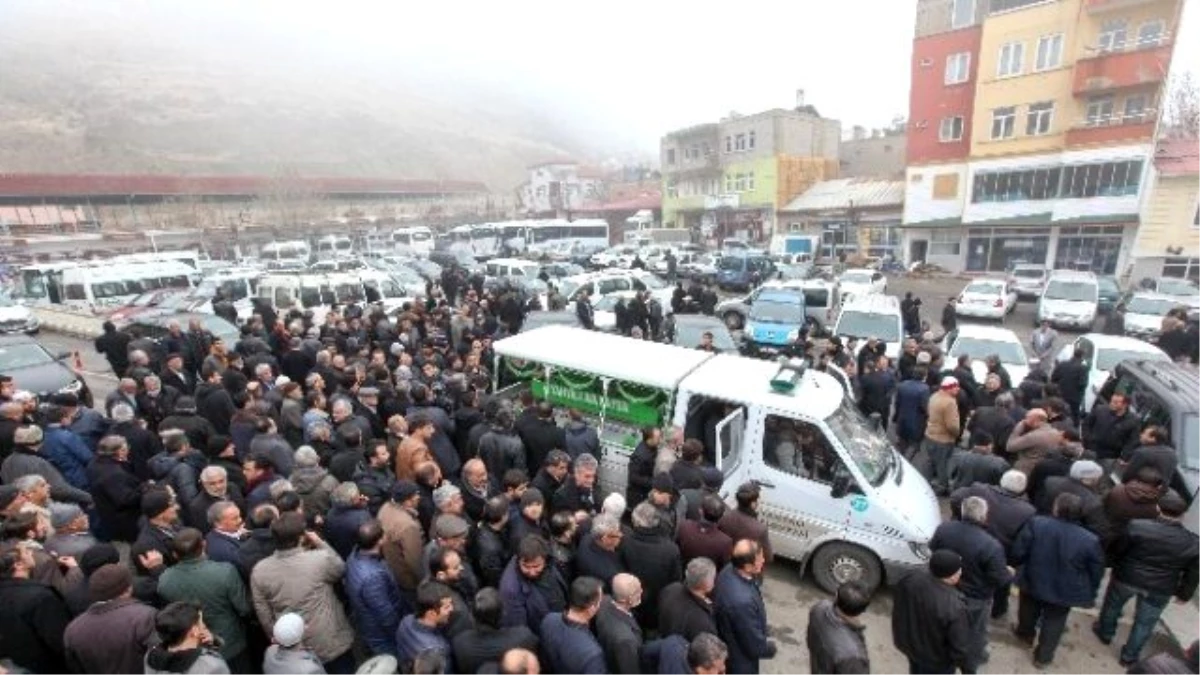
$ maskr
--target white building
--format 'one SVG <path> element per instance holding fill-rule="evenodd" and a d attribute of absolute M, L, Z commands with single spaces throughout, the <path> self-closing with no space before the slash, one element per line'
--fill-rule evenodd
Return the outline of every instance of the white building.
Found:
<path fill-rule="evenodd" d="M 571 211 L 603 201 L 605 194 L 603 177 L 598 170 L 569 160 L 556 160 L 529 166 L 529 180 L 518 187 L 518 207 L 521 214 L 533 216 L 553 216 L 564 217 Z"/>

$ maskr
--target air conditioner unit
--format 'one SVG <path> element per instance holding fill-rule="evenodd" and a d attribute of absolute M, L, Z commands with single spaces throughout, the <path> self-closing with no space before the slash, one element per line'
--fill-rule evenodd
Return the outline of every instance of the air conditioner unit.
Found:
<path fill-rule="evenodd" d="M 927 121 L 922 120 L 922 121 L 917 122 L 915 126 L 916 126 L 917 129 L 923 129 L 927 128 L 928 124 Z"/>
<path fill-rule="evenodd" d="M 929 58 L 923 58 L 919 63 L 920 67 L 925 68 L 930 68 L 933 64 L 933 60 Z"/>

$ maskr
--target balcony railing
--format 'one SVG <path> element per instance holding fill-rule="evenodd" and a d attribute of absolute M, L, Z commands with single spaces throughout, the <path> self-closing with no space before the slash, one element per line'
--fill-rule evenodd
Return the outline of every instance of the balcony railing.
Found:
<path fill-rule="evenodd" d="M 1068 130 L 1066 140 L 1068 147 L 1091 145 L 1105 145 L 1110 143 L 1149 139 L 1153 137 L 1154 130 L 1158 117 L 1158 111 L 1151 109 L 1137 113 L 1097 116 L 1080 120 Z"/>
<path fill-rule="evenodd" d="M 1168 1 L 1166 0 L 1086 0 L 1085 9 L 1090 13 L 1097 14 L 1121 10 Z"/>
<path fill-rule="evenodd" d="M 1077 61 L 1074 70 L 1073 92 L 1077 95 L 1085 95 L 1103 91 L 1163 83 L 1171 57 L 1170 39 L 1165 36 L 1154 41 L 1140 42 L 1128 42 L 1117 48 L 1096 51 L 1094 55 Z"/>

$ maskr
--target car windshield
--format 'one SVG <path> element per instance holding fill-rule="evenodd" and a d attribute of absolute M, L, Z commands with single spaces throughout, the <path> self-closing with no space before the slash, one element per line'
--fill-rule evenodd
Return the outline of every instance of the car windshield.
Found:
<path fill-rule="evenodd" d="M 1094 302 L 1097 296 L 1097 286 L 1093 283 L 1081 281 L 1072 281 L 1052 280 L 1047 285 L 1043 295 L 1046 299 L 1071 301 Z"/>
<path fill-rule="evenodd" d="M 1097 280 L 1099 289 L 1101 292 L 1111 294 L 1120 294 L 1120 287 L 1113 279 L 1106 277 L 1101 277 Z"/>
<path fill-rule="evenodd" d="M 637 280 L 643 283 L 648 290 L 659 290 L 666 288 L 666 284 L 658 278 L 652 275 L 647 274 L 645 275 L 640 275 L 636 276 Z"/>
<path fill-rule="evenodd" d="M 1107 348 L 1098 350 L 1094 365 L 1094 369 L 1107 372 L 1112 370 L 1119 362 L 1129 359 L 1136 360 L 1167 361 L 1171 360 L 1163 352 L 1156 350 L 1115 349 Z"/>
<path fill-rule="evenodd" d="M 884 435 L 871 430 L 871 423 L 851 401 L 850 397 L 843 397 L 843 403 L 825 421 L 834 436 L 869 483 L 877 484 L 882 480 L 894 458 L 894 449 Z"/>
<path fill-rule="evenodd" d="M 594 310 L 599 311 L 613 311 L 618 301 L 625 299 L 624 296 L 615 293 L 602 297 L 593 303 Z"/>
<path fill-rule="evenodd" d="M 12 307 L 18 304 L 10 297 L 6 294 L 0 293 L 0 307 Z"/>
<path fill-rule="evenodd" d="M 1200 295 L 1200 288 L 1186 280 L 1164 278 L 1157 281 L 1157 291 L 1160 293 L 1177 296 L 1183 296 L 1192 297 Z"/>
<path fill-rule="evenodd" d="M 768 296 L 761 296 L 750 306 L 749 319 L 753 321 L 794 324 L 802 324 L 804 320 L 804 305 L 798 296 L 772 294 Z"/>
<path fill-rule="evenodd" d="M 901 338 L 900 331 L 900 324 L 897 315 L 879 314 L 857 311 L 843 311 L 838 321 L 835 331 L 837 335 L 850 337 L 863 338 L 875 337 L 886 342 L 899 342 Z"/>
<path fill-rule="evenodd" d="M 981 295 L 997 296 L 1001 295 L 1003 289 L 1003 285 L 997 282 L 974 282 L 967 286 L 963 293 L 969 293 Z"/>
<path fill-rule="evenodd" d="M 1182 419 L 1182 440 L 1185 451 L 1182 463 L 1185 467 L 1193 470 L 1200 469 L 1200 433 L 1200 416 L 1194 415 L 1185 415 Z"/>
<path fill-rule="evenodd" d="M 871 273 L 860 272 L 856 273 L 849 273 L 843 274 L 840 278 L 840 283 L 859 284 L 870 284 L 872 281 L 872 277 Z"/>
<path fill-rule="evenodd" d="M 550 325 L 557 325 L 574 326 L 578 325 L 577 319 L 573 314 L 564 312 L 531 312 L 526 317 L 520 332 L 525 332 L 540 327 Z"/>
<path fill-rule="evenodd" d="M 737 346 L 727 329 L 719 322 L 709 323 L 682 321 L 676 321 L 673 345 L 688 348 L 694 348 L 701 344 L 703 332 L 710 331 L 713 335 L 713 346 L 724 353 L 737 353 Z"/>
<path fill-rule="evenodd" d="M 1018 268 L 1012 273 L 1015 277 L 1031 279 L 1039 279 L 1043 277 L 1045 273 L 1043 269 L 1023 268 Z"/>
<path fill-rule="evenodd" d="M 0 345 L 0 372 L 50 363 L 54 360 L 42 347 L 36 344 L 12 344 L 10 345 Z"/>
<path fill-rule="evenodd" d="M 1166 299 L 1135 296 L 1128 301 L 1127 308 L 1127 313 L 1152 315 L 1157 316 L 1165 316 L 1167 312 L 1179 305 L 1178 301 Z"/>
<path fill-rule="evenodd" d="M 730 271 L 740 271 L 746 266 L 746 259 L 742 256 L 726 256 L 721 258 L 718 264 L 719 269 Z"/>
<path fill-rule="evenodd" d="M 949 352 L 949 357 L 957 357 L 964 354 L 969 356 L 973 359 L 981 360 L 990 355 L 997 355 L 1003 364 L 1022 366 L 1027 365 L 1027 359 L 1023 348 L 1019 343 L 1001 340 L 996 340 L 968 337 L 962 337 L 955 341 Z"/>
<path fill-rule="evenodd" d="M 563 297 L 570 299 L 574 298 L 575 294 L 580 287 L 579 282 L 563 279 L 556 284 Z"/>

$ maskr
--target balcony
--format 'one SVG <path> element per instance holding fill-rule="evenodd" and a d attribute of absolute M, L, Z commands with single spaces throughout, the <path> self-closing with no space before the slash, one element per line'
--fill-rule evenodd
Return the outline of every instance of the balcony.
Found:
<path fill-rule="evenodd" d="M 1173 4 L 1175 0 L 1086 0 L 1085 5 L 1086 11 L 1091 14 L 1101 14 L 1160 3 L 1169 1 Z"/>
<path fill-rule="evenodd" d="M 1119 114 L 1082 120 L 1067 131 L 1065 144 L 1069 147 L 1088 146 L 1140 141 L 1147 141 L 1153 138 L 1158 115 L 1157 110 L 1147 110 L 1140 113 L 1125 115 Z"/>
<path fill-rule="evenodd" d="M 1121 49 L 1100 52 L 1093 57 L 1077 60 L 1074 70 L 1073 92 L 1077 96 L 1084 96 L 1106 91 L 1149 85 L 1160 85 L 1166 80 L 1165 75 L 1171 56 L 1171 43 L 1169 38 L 1165 37 L 1150 44 L 1131 44 Z"/>

